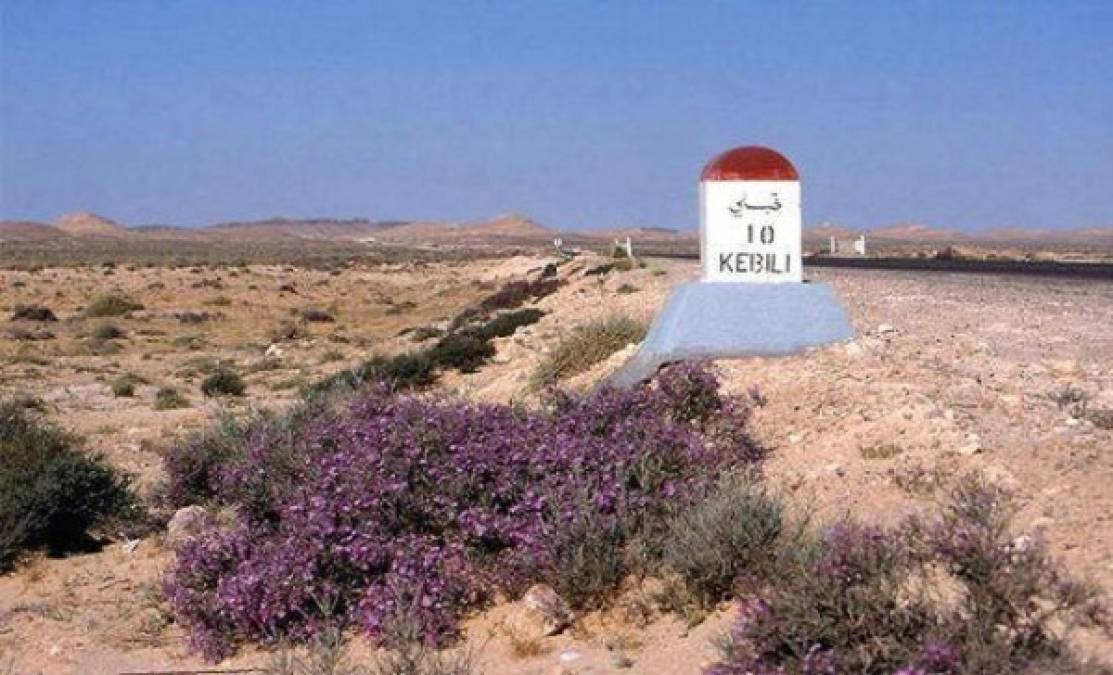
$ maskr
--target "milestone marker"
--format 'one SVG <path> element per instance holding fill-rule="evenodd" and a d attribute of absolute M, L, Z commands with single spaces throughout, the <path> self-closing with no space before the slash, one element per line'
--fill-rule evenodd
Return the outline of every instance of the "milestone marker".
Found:
<path fill-rule="evenodd" d="M 700 182 L 700 234 L 703 281 L 772 283 L 797 282 L 802 281 L 800 183 L 796 170 L 786 158 L 769 148 L 750 146 L 730 150 L 713 159 L 702 172 Z"/>
<path fill-rule="evenodd" d="M 746 146 L 723 152 L 706 165 L 700 177 L 700 230 L 701 280 L 678 286 L 667 300 L 638 352 L 608 382 L 627 387 L 652 375 L 662 364 L 687 359 L 786 355 L 853 337 L 853 328 L 832 290 L 825 284 L 804 282 L 802 273 L 801 190 L 799 176 L 794 166 L 781 154 L 766 147 Z"/>

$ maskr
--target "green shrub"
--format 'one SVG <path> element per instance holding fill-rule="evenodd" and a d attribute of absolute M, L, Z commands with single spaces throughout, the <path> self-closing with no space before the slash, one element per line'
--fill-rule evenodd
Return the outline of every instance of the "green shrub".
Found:
<path fill-rule="evenodd" d="M 156 393 L 154 405 L 154 410 L 166 410 L 186 408 L 190 406 L 188 400 L 176 389 L 172 387 L 160 387 Z"/>
<path fill-rule="evenodd" d="M 412 341 L 417 343 L 424 342 L 431 339 L 442 337 L 446 332 L 439 328 L 431 326 L 420 326 L 407 331 Z"/>
<path fill-rule="evenodd" d="M 545 386 L 585 371 L 606 359 L 629 344 L 640 342 L 645 336 L 647 329 L 645 324 L 624 316 L 615 316 L 577 327 L 546 356 L 531 376 L 531 384 L 535 387 Z"/>
<path fill-rule="evenodd" d="M 387 382 L 394 390 L 411 390 L 424 388 L 436 382 L 436 365 L 425 350 L 400 354 L 390 357 L 378 355 L 372 357 L 356 368 L 339 372 L 312 385 L 305 392 L 306 397 L 313 398 L 321 394 L 338 388 L 353 389 L 367 383 L 382 381 Z"/>
<path fill-rule="evenodd" d="M 202 394 L 206 397 L 213 397 L 221 395 L 240 396 L 244 394 L 246 386 L 242 378 L 235 372 L 225 368 L 221 368 L 204 379 L 200 386 Z"/>
<path fill-rule="evenodd" d="M 44 306 L 32 304 L 33 305 L 16 305 L 13 309 L 11 320 L 21 320 L 45 322 L 54 322 L 58 320 L 53 311 Z"/>
<path fill-rule="evenodd" d="M 211 502 L 217 497 L 215 486 L 219 469 L 231 459 L 242 455 L 244 436 L 249 425 L 263 423 L 262 419 L 244 422 L 226 414 L 221 414 L 214 425 L 205 427 L 202 431 L 191 435 L 184 442 L 173 445 L 163 453 L 163 460 L 168 478 L 159 491 L 160 500 L 172 509 L 186 506 Z"/>
<path fill-rule="evenodd" d="M 1014 508 L 1004 492 L 973 477 L 961 479 L 935 519 L 910 518 L 890 529 L 844 521 L 807 535 L 782 550 L 773 571 L 742 606 L 731 636 L 720 644 L 721 660 L 706 673 L 717 675 L 741 675 L 745 673 L 887 673 L 977 675 L 1085 672 L 1072 653 L 1068 634 L 1076 627 L 1113 630 L 1108 609 L 1096 588 L 1072 579 L 1051 560 L 1042 539 L 1015 535 L 1008 526 Z"/>
<path fill-rule="evenodd" d="M 601 276 L 610 273 L 615 267 L 615 262 L 607 262 L 609 263 L 604 263 L 591 267 L 584 272 L 584 276 Z"/>
<path fill-rule="evenodd" d="M 661 547 L 662 562 L 666 570 L 677 576 L 680 588 L 671 589 L 670 595 L 704 610 L 731 596 L 735 581 L 744 575 L 761 577 L 775 571 L 770 568 L 784 523 L 783 505 L 753 478 L 734 477 L 725 481 L 716 492 L 706 499 L 682 510 L 671 519 Z"/>
<path fill-rule="evenodd" d="M 452 333 L 441 339 L 429 352 L 429 356 L 437 366 L 447 368 L 454 368 L 466 373 L 474 372 L 495 354 L 496 350 L 489 340 L 479 338 L 466 333 Z"/>
<path fill-rule="evenodd" d="M 90 532 L 117 519 L 138 518 L 140 511 L 127 479 L 98 456 L 87 456 L 76 449 L 77 440 L 17 405 L 4 403 L 0 405 L 0 570 L 10 569 L 22 551 L 43 547 L 53 554 L 96 548 L 97 542 Z"/>
<path fill-rule="evenodd" d="M 82 314 L 87 318 L 112 317 L 123 316 L 133 311 L 144 309 L 143 305 L 123 296 L 114 294 L 104 294 L 95 298 L 86 308 Z"/>
<path fill-rule="evenodd" d="M 331 323 L 335 322 L 335 317 L 329 312 L 325 310 L 314 308 L 302 309 L 301 317 L 304 321 L 308 322 Z"/>
<path fill-rule="evenodd" d="M 527 308 L 503 313 L 491 319 L 482 325 L 461 330 L 461 334 L 466 334 L 481 340 L 488 340 L 499 337 L 507 337 L 514 334 L 518 328 L 534 324 L 544 316 L 545 312 L 535 308 Z"/>
<path fill-rule="evenodd" d="M 613 598 L 628 571 L 625 558 L 626 543 L 630 538 L 626 523 L 585 508 L 571 520 L 562 522 L 557 526 L 548 545 L 552 565 L 547 579 L 554 589 L 575 609 L 597 609 Z"/>
<path fill-rule="evenodd" d="M 108 340 L 120 338 L 124 336 L 125 332 L 120 328 L 114 324 L 110 323 L 105 323 L 96 327 L 91 333 L 91 337 L 97 340 Z"/>

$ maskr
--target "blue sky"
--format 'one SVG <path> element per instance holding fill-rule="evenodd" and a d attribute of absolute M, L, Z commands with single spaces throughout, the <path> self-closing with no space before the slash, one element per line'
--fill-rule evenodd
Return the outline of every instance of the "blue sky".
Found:
<path fill-rule="evenodd" d="M 433 2 L 185 0 L 0 0 L 0 217 L 49 220 L 66 211 L 89 209 L 127 223 L 200 224 L 280 215 L 471 220 L 516 210 L 551 226 L 578 229 L 639 225 L 691 228 L 696 222 L 696 182 L 702 163 L 722 149 L 752 143 L 773 146 L 788 155 L 802 173 L 806 222 L 833 221 L 860 228 L 912 221 L 967 230 L 1004 226 L 1059 228 L 1113 224 L 1113 1 L 1047 2 Z"/>

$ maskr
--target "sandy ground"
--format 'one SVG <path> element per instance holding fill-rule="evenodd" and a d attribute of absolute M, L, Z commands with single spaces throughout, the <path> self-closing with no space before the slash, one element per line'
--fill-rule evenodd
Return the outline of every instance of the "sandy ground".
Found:
<path fill-rule="evenodd" d="M 769 402 L 754 413 L 754 434 L 773 451 L 766 472 L 785 490 L 814 505 L 820 520 L 847 515 L 886 522 L 931 506 L 935 490 L 973 469 L 1017 491 L 1020 527 L 1044 531 L 1055 554 L 1075 573 L 1113 590 L 1113 431 L 1096 427 L 1074 406 L 1060 406 L 1054 399 L 1069 389 L 1084 397 L 1090 410 L 1113 409 L 1113 284 L 1023 278 L 860 271 L 817 270 L 808 276 L 833 285 L 853 318 L 856 339 L 789 358 L 719 361 L 728 390 L 742 394 L 756 384 Z M 230 360 L 248 374 L 248 396 L 231 407 L 280 406 L 293 399 L 297 384 L 352 364 L 372 350 L 394 351 L 412 345 L 401 329 L 443 321 L 505 281 L 545 262 L 539 258 L 520 257 L 502 261 L 344 269 L 337 273 L 263 266 L 237 272 L 179 269 L 54 270 L 0 274 L 0 307 L 40 301 L 59 314 L 55 340 L 27 344 L 0 338 L 0 395 L 37 395 L 58 422 L 88 437 L 88 445 L 136 475 L 145 489 L 159 479 L 158 448 L 211 419 L 219 404 L 202 399 L 196 387 L 211 359 Z M 184 650 L 179 629 L 167 620 L 156 587 L 173 557 L 157 536 L 113 544 L 101 552 L 58 560 L 39 558 L 0 580 L 0 673 L 11 658 L 18 673 L 109 673 L 196 668 L 203 664 Z M 611 646 L 620 645 L 638 673 L 695 673 L 713 654 L 709 638 L 729 626 L 729 606 L 691 630 L 667 616 L 637 626 L 619 611 L 583 618 L 574 630 L 535 646 L 540 654 L 522 656 L 497 629 L 505 606 L 469 620 L 467 634 L 489 673 L 601 673 L 617 670 Z M 573 272 L 569 286 L 538 303 L 549 315 L 498 344 L 496 361 L 477 374 L 446 376 L 442 388 L 464 397 L 494 401 L 529 400 L 528 374 L 561 335 L 594 317 L 620 312 L 650 318 L 673 285 L 696 275 L 695 264 L 651 261 L 645 269 L 593 278 Z M 111 319 L 128 333 L 116 354 L 92 355 L 84 334 L 103 321 L 71 319 L 93 295 L 116 286 L 147 306 L 130 319 Z M 300 324 L 305 336 L 279 343 L 280 365 L 258 366 L 277 326 L 308 306 L 329 309 L 336 323 Z M 187 394 L 191 408 L 156 412 L 150 404 L 155 387 L 170 384 Z M 131 399 L 113 397 L 107 382 L 128 371 L 148 379 Z M 172 315 L 185 310 L 220 312 L 225 318 L 184 326 Z M 587 388 L 623 360 L 621 354 L 570 384 Z M 258 666 L 268 656 L 247 649 L 219 668 Z M 1082 647 L 1091 654 L 1113 653 L 1113 645 L 1083 635 Z M 278 293 L 283 283 L 293 283 L 298 293 Z M 220 288 L 198 283 L 219 277 Z M 369 648 L 356 640 L 357 657 Z"/>

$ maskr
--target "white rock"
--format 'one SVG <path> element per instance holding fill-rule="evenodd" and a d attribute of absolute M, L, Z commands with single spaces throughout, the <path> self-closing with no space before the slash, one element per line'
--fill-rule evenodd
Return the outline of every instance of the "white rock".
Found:
<path fill-rule="evenodd" d="M 877 326 L 876 333 L 879 335 L 883 335 L 897 332 L 894 326 L 884 323 Z"/>
<path fill-rule="evenodd" d="M 172 547 L 199 534 L 208 521 L 208 514 L 202 506 L 192 505 L 180 509 L 174 513 L 167 526 L 166 540 Z"/>
<path fill-rule="evenodd" d="M 573 650 L 567 650 L 558 654 L 558 660 L 563 663 L 570 663 L 578 660 L 582 658 L 582 654 Z"/>
<path fill-rule="evenodd" d="M 572 612 L 564 599 L 549 586 L 542 584 L 536 584 L 528 589 L 516 606 L 504 621 L 505 629 L 519 639 L 525 640 L 538 639 L 558 634 L 571 624 Z"/>

